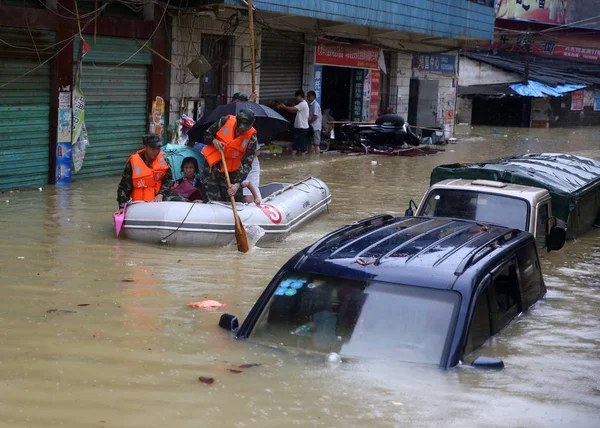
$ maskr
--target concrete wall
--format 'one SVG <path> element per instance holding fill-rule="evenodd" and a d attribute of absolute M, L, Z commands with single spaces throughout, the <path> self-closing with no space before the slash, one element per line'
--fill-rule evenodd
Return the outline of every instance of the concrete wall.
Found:
<path fill-rule="evenodd" d="M 416 69 L 412 69 L 412 77 L 421 80 L 438 80 L 438 98 L 437 113 L 436 117 L 437 121 L 437 126 L 444 126 L 446 132 L 448 137 L 452 135 L 454 131 L 456 104 L 456 97 L 458 80 L 457 76 L 430 72 Z M 454 54 L 450 52 L 449 54 Z"/>
<path fill-rule="evenodd" d="M 388 65 L 388 72 L 390 76 L 390 96 L 389 105 L 393 108 L 394 112 L 401 115 L 406 119 L 408 115 L 408 111 L 410 84 L 412 60 L 412 54 L 399 52 L 392 54 L 391 64 Z"/>
<path fill-rule="evenodd" d="M 200 97 L 200 80 L 195 78 L 187 68 L 188 64 L 200 54 L 203 34 L 224 35 L 222 21 L 203 16 L 185 15 L 180 15 L 173 17 L 171 56 L 171 60 L 175 65 L 171 70 L 169 118 L 170 125 L 181 117 L 181 101 L 185 98 L 195 98 Z M 251 70 L 249 65 L 250 55 L 248 26 L 246 21 L 240 19 L 240 23 L 230 37 L 231 41 L 230 50 L 227 97 L 231 97 L 236 92 L 251 93 Z M 255 35 L 255 44 L 258 50 L 257 61 L 260 56 L 260 34 Z M 256 83 L 260 81 L 260 67 L 256 71 Z"/>
<path fill-rule="evenodd" d="M 459 86 L 486 85 L 518 82 L 523 78 L 517 74 L 504 71 L 487 64 L 472 60 L 464 57 L 460 57 L 459 66 Z"/>

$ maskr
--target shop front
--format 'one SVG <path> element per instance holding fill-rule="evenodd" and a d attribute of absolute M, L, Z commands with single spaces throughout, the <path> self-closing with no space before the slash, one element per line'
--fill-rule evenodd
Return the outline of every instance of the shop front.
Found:
<path fill-rule="evenodd" d="M 313 87 L 317 95 L 317 99 L 323 110 L 329 109 L 336 120 L 360 122 L 374 121 L 381 112 L 380 104 L 382 88 L 382 69 L 385 73 L 385 63 L 382 50 L 378 47 L 333 43 L 326 41 L 319 41 L 315 50 L 314 83 Z"/>

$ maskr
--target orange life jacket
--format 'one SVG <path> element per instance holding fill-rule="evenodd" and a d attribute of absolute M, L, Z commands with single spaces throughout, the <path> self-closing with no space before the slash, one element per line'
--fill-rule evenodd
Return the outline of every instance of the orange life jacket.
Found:
<path fill-rule="evenodd" d="M 162 185 L 162 181 L 168 169 L 168 165 L 161 151 L 149 168 L 139 154 L 144 150 L 140 150 L 128 159 L 132 167 L 132 174 L 133 190 L 131 197 L 133 201 L 151 201 L 158 193 Z"/>
<path fill-rule="evenodd" d="M 224 154 L 229 172 L 237 171 L 240 168 L 244 153 L 245 153 L 252 137 L 256 134 L 256 130 L 252 128 L 236 137 L 235 138 L 236 122 L 236 117 L 232 115 L 228 115 L 228 119 L 216 134 L 216 138 L 225 144 Z M 209 166 L 212 166 L 221 161 L 221 156 L 219 150 L 215 148 L 211 143 L 203 148 L 202 152 Z M 225 172 L 222 166 L 220 172 Z"/>

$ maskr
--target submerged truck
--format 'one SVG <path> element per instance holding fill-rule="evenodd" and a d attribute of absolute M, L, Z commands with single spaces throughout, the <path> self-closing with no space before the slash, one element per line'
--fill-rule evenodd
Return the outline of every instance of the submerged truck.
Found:
<path fill-rule="evenodd" d="M 525 230 L 533 234 L 539 248 L 554 250 L 561 249 L 566 239 L 571 239 L 586 232 L 596 225 L 600 225 L 600 161 L 574 155 L 554 153 L 529 154 L 470 164 L 451 164 L 438 166 L 432 171 L 429 188 L 418 206 L 412 200 L 405 215 L 413 215 L 415 206 L 417 216 L 446 217 L 471 220 Z"/>

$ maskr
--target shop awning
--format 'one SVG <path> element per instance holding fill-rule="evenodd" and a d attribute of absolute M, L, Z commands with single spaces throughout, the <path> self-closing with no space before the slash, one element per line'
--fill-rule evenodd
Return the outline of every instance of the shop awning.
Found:
<path fill-rule="evenodd" d="M 529 62 L 529 67 L 528 80 L 533 81 L 551 88 L 556 88 L 560 86 L 575 85 L 600 85 L 600 64 L 591 64 L 530 55 Z M 494 51 L 486 50 L 484 51 L 465 51 L 461 52 L 462 56 L 491 65 L 499 69 L 522 75 L 525 73 L 526 61 L 526 55 L 521 53 L 504 51 Z"/>
<path fill-rule="evenodd" d="M 564 85 L 558 85 L 554 87 L 538 82 L 530 80 L 526 86 L 521 83 L 511 85 L 510 88 L 521 96 L 534 97 L 542 97 L 546 96 L 559 97 L 574 91 L 586 88 L 587 85 L 568 84 Z"/>

